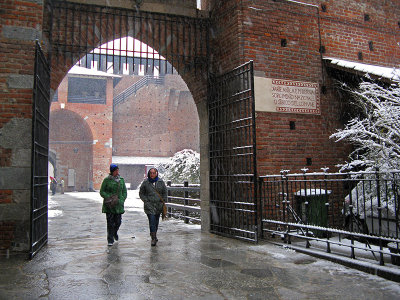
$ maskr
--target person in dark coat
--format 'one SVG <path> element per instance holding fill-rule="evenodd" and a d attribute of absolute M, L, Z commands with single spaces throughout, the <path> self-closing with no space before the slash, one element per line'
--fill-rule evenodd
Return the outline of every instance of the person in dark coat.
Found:
<path fill-rule="evenodd" d="M 52 192 L 52 195 L 55 195 L 56 191 L 57 183 L 56 179 L 54 177 L 50 176 L 50 180 L 51 180 L 50 184 L 50 188 Z"/>
<path fill-rule="evenodd" d="M 151 240 L 151 246 L 156 246 L 158 240 L 157 237 L 157 233 L 159 222 L 160 215 L 163 209 L 163 200 L 165 204 L 167 201 L 167 188 L 163 180 L 158 177 L 158 170 L 155 168 L 151 168 L 148 172 L 147 179 L 143 181 L 140 187 L 139 194 L 140 199 L 144 202 L 144 211 L 147 215 L 149 221 L 149 225 Z"/>
<path fill-rule="evenodd" d="M 107 226 L 107 234 L 108 246 L 112 246 L 114 242 L 119 240 L 118 231 L 122 221 L 122 215 L 125 211 L 124 210 L 124 203 L 127 196 L 127 191 L 124 180 L 119 174 L 119 167 L 115 164 L 110 164 L 110 173 L 103 181 L 101 186 L 100 193 L 101 197 L 105 199 L 115 194 L 118 194 L 119 202 L 116 206 L 112 208 L 108 207 L 103 203 L 102 212 L 106 214 Z"/>

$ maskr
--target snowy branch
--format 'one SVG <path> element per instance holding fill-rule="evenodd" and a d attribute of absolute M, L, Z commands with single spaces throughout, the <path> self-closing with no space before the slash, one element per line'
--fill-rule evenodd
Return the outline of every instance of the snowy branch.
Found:
<path fill-rule="evenodd" d="M 378 85 L 377 83 L 365 81 L 361 83 L 358 90 L 352 90 L 344 83 L 340 85 L 342 89 L 348 92 L 352 97 L 355 110 L 358 114 L 346 124 L 344 128 L 331 135 L 336 141 L 346 141 L 351 143 L 356 147 L 350 157 L 351 161 L 348 165 L 350 167 L 363 165 L 367 168 L 379 169 L 382 171 L 388 171 L 392 169 L 400 169 L 400 89 L 399 84 L 393 84 L 388 88 Z"/>

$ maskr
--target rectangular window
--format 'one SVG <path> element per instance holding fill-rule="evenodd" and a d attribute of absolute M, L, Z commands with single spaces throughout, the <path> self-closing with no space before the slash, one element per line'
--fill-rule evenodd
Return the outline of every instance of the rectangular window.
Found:
<path fill-rule="evenodd" d="M 106 87 L 107 81 L 103 78 L 96 78 L 76 77 L 68 76 L 68 103 L 77 103 L 100 104 L 106 104 Z"/>

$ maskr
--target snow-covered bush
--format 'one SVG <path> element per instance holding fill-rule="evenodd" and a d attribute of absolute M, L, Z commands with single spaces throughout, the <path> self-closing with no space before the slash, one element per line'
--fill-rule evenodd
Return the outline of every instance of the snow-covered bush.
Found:
<path fill-rule="evenodd" d="M 163 163 L 156 166 L 159 171 L 160 175 L 165 182 L 170 181 L 174 184 L 181 184 L 185 181 L 187 181 L 191 184 L 200 184 L 200 154 L 193 150 L 189 149 L 185 149 L 176 153 L 172 156 L 167 163 Z"/>
<path fill-rule="evenodd" d="M 358 113 L 354 118 L 349 121 L 344 128 L 331 135 L 337 141 L 347 141 L 354 145 L 355 149 L 350 156 L 350 162 L 342 166 L 342 169 L 350 169 L 354 168 L 374 171 L 377 169 L 382 172 L 394 170 L 400 170 L 400 88 L 398 83 L 392 85 L 388 87 L 384 87 L 374 82 L 366 81 L 360 84 L 359 89 L 355 90 L 351 90 L 345 83 L 340 86 L 351 95 L 352 102 L 354 105 L 354 111 Z"/>
<path fill-rule="evenodd" d="M 399 187 L 397 186 L 400 182 L 399 176 L 393 176 L 393 174 L 371 173 L 362 173 L 353 178 L 360 180 L 354 189 L 352 189 L 351 194 L 347 195 L 344 202 L 348 205 L 351 203 L 353 207 L 353 213 L 363 219 L 367 217 L 378 217 L 379 211 L 378 207 L 380 207 L 381 213 L 381 217 L 391 219 L 395 218 L 396 212 L 399 209 L 398 204 L 399 195 L 394 194 L 399 192 Z M 377 181 L 379 181 L 380 206 L 378 204 L 378 186 Z"/>
<path fill-rule="evenodd" d="M 354 151 L 349 155 L 350 161 L 341 166 L 341 170 L 361 170 L 365 171 L 363 178 L 351 192 L 353 211 L 362 218 L 369 216 L 378 216 L 378 181 L 382 187 L 386 184 L 382 177 L 391 178 L 391 184 L 386 185 L 387 189 L 380 189 L 381 207 L 382 217 L 393 217 L 398 206 L 399 193 L 399 179 L 394 180 L 392 172 L 400 170 L 400 88 L 398 83 L 385 87 L 369 80 L 360 84 L 359 89 L 353 91 L 345 84 L 341 84 L 342 88 L 350 94 L 356 115 L 343 128 L 330 136 L 338 141 L 346 141 L 354 145 Z M 345 199 L 346 203 L 350 203 L 350 194 Z M 379 172 L 380 179 L 376 180 Z"/>

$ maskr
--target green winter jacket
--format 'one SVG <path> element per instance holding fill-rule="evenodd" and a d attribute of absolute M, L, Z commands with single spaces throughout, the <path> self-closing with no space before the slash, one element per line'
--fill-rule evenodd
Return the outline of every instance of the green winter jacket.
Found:
<path fill-rule="evenodd" d="M 103 204 L 102 208 L 102 212 L 105 213 L 123 214 L 125 212 L 124 209 L 124 204 L 125 200 L 127 197 L 127 192 L 124 180 L 121 176 L 119 182 L 120 185 L 119 192 L 119 204 L 115 207 L 111 209 L 107 207 Z M 101 197 L 103 198 L 107 198 L 117 193 L 118 186 L 118 182 L 117 182 L 112 178 L 114 177 L 110 175 L 104 179 L 101 186 L 100 193 Z"/>
<path fill-rule="evenodd" d="M 147 179 L 143 181 L 140 187 L 139 194 L 140 199 L 144 202 L 144 212 L 147 214 L 152 214 L 154 215 L 162 213 L 163 205 L 161 201 L 160 197 L 161 196 L 166 204 L 167 200 L 167 188 L 163 180 L 159 179 L 156 181 L 155 186 Z M 155 188 L 160 195 L 156 194 Z"/>

